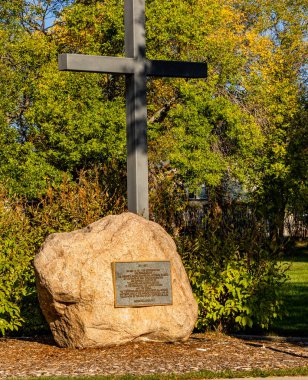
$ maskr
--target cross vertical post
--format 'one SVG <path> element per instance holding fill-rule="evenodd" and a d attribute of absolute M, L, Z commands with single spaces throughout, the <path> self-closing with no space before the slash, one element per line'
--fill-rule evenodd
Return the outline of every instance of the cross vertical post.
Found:
<path fill-rule="evenodd" d="M 159 77 L 206 78 L 207 74 L 207 64 L 202 62 L 190 62 L 155 60 L 147 60 L 145 52 L 145 0 L 124 0 L 125 46 L 125 57 L 117 57 L 95 56 L 79 54 L 59 54 L 59 70 L 65 71 L 119 74 L 126 75 L 126 108 L 127 152 L 127 188 L 128 210 L 149 219 L 148 180 L 147 128 L 146 87 L 146 76 Z"/>
<path fill-rule="evenodd" d="M 125 53 L 126 57 L 135 59 L 135 69 L 133 74 L 126 75 L 126 119 L 127 141 L 127 179 L 128 209 L 149 219 L 148 182 L 148 164 L 147 141 L 147 120 L 146 97 L 146 75 L 145 52 L 145 5 L 144 0 L 126 0 L 124 8 L 125 38 Z"/>

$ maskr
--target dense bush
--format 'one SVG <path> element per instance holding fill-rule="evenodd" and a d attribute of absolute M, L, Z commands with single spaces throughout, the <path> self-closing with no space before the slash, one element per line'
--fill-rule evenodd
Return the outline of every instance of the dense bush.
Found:
<path fill-rule="evenodd" d="M 194 294 L 199 306 L 199 314 L 196 328 L 201 331 L 208 329 L 218 329 L 224 331 L 236 331 L 245 329 L 252 326 L 267 329 L 276 318 L 281 318 L 283 311 L 283 306 L 279 290 L 287 278 L 287 267 L 279 263 L 280 253 L 283 248 L 269 239 L 266 222 L 258 213 L 252 205 L 236 199 L 230 199 L 225 191 L 209 193 L 207 202 L 188 202 L 179 173 L 168 165 L 163 165 L 151 170 L 151 204 L 152 218 L 163 226 L 174 237 L 188 274 Z"/>
<path fill-rule="evenodd" d="M 3 189 L 0 195 L 0 331 L 2 335 L 13 330 L 20 330 L 24 332 L 38 332 L 47 328 L 40 311 L 36 295 L 34 270 L 32 264 L 33 259 L 47 235 L 51 233 L 69 231 L 83 227 L 112 212 L 118 213 L 124 211 L 125 199 L 120 187 L 111 189 L 105 186 L 102 175 L 104 171 L 93 170 L 86 172 L 81 172 L 77 181 L 73 181 L 64 175 L 61 185 L 49 186 L 45 194 L 35 201 L 30 203 L 25 200 L 9 198 Z"/>
<path fill-rule="evenodd" d="M 280 315 L 282 303 L 278 293 L 279 288 L 286 278 L 284 268 L 271 261 L 264 261 L 262 269 L 258 268 L 254 268 L 248 264 L 247 260 L 242 259 L 228 263 L 226 267 L 219 270 L 212 268 L 210 264 L 204 266 L 203 270 L 189 268 L 188 273 L 199 307 L 199 314 L 197 324 L 197 328 L 202 331 L 206 329 L 215 329 L 228 332 L 242 330 L 246 327 L 258 326 L 267 329 L 272 321 Z"/>
<path fill-rule="evenodd" d="M 31 233 L 29 220 L 23 211 L 25 206 L 19 202 L 10 202 L 2 191 L 0 199 L 0 330 L 3 336 L 6 330 L 15 330 L 19 328 L 24 321 L 20 313 L 20 304 L 23 298 L 30 295 L 34 292 L 34 276 L 31 266 L 31 262 L 34 252 L 34 248 L 30 237 Z"/>
<path fill-rule="evenodd" d="M 169 233 L 174 237 L 176 237 L 180 235 L 185 225 L 184 219 L 185 211 L 187 207 L 187 196 L 183 184 L 183 180 L 176 170 L 167 163 L 163 163 L 157 167 L 151 166 L 150 169 L 149 181 L 150 215 L 150 219 L 158 223 Z"/>
<path fill-rule="evenodd" d="M 279 256 L 278 247 L 274 247 L 270 244 L 264 232 L 265 230 L 257 219 L 252 217 L 248 220 L 242 220 L 238 219 L 236 224 L 234 219 L 235 209 L 242 206 L 229 205 L 218 213 L 209 209 L 202 229 L 198 229 L 197 235 L 193 241 L 186 238 L 178 239 L 178 243 L 199 308 L 197 327 L 199 330 L 214 329 L 225 331 L 238 331 L 252 326 L 267 329 L 275 318 L 282 317 L 282 303 L 279 290 L 287 278 L 286 272 L 288 268 L 278 262 Z M 217 211 L 217 203 L 214 207 Z"/>

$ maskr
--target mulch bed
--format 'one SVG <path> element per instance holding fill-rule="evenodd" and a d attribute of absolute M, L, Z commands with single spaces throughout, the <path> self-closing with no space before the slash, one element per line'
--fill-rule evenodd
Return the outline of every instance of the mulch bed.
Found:
<path fill-rule="evenodd" d="M 252 337 L 244 339 L 213 333 L 209 334 L 194 334 L 186 343 L 133 343 L 112 347 L 84 349 L 80 350 L 56 347 L 51 337 L 27 338 L 18 339 L 8 338 L 0 338 L 0 378 L 17 377 L 62 376 L 70 376 L 130 374 L 138 375 L 145 374 L 182 373 L 193 372 L 202 370 L 219 371 L 229 370 L 280 369 L 308 366 L 308 345 L 306 341 L 287 342 L 283 340 L 257 340 Z"/>

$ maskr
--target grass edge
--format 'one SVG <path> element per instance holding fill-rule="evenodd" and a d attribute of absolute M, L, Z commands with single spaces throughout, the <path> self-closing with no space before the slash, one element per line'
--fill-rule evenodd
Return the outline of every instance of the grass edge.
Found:
<path fill-rule="evenodd" d="M 267 370 L 260 369 L 232 371 L 233 370 L 218 371 L 200 370 L 202 371 L 179 374 L 174 373 L 170 374 L 136 375 L 104 375 L 82 376 L 39 376 L 40 380 L 66 380 L 74 378 L 80 380 L 138 380 L 136 379 L 145 380 L 178 380 L 201 379 L 243 378 L 248 377 L 270 377 L 275 376 L 279 377 L 286 376 L 308 376 L 308 365 L 299 367 L 280 369 L 265 369 Z M 22 377 L 22 380 L 37 380 L 39 377 Z M 20 377 L 11 377 L 6 380 L 20 380 Z"/>

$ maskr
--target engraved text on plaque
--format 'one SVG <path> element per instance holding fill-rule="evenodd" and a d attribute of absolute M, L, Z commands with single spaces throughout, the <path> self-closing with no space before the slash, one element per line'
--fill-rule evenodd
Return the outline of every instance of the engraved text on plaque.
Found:
<path fill-rule="evenodd" d="M 135 307 L 144 306 L 167 305 L 172 304 L 171 274 L 170 271 L 170 261 L 146 261 L 144 262 L 114 262 L 113 265 L 114 287 L 115 299 L 115 307 Z"/>

